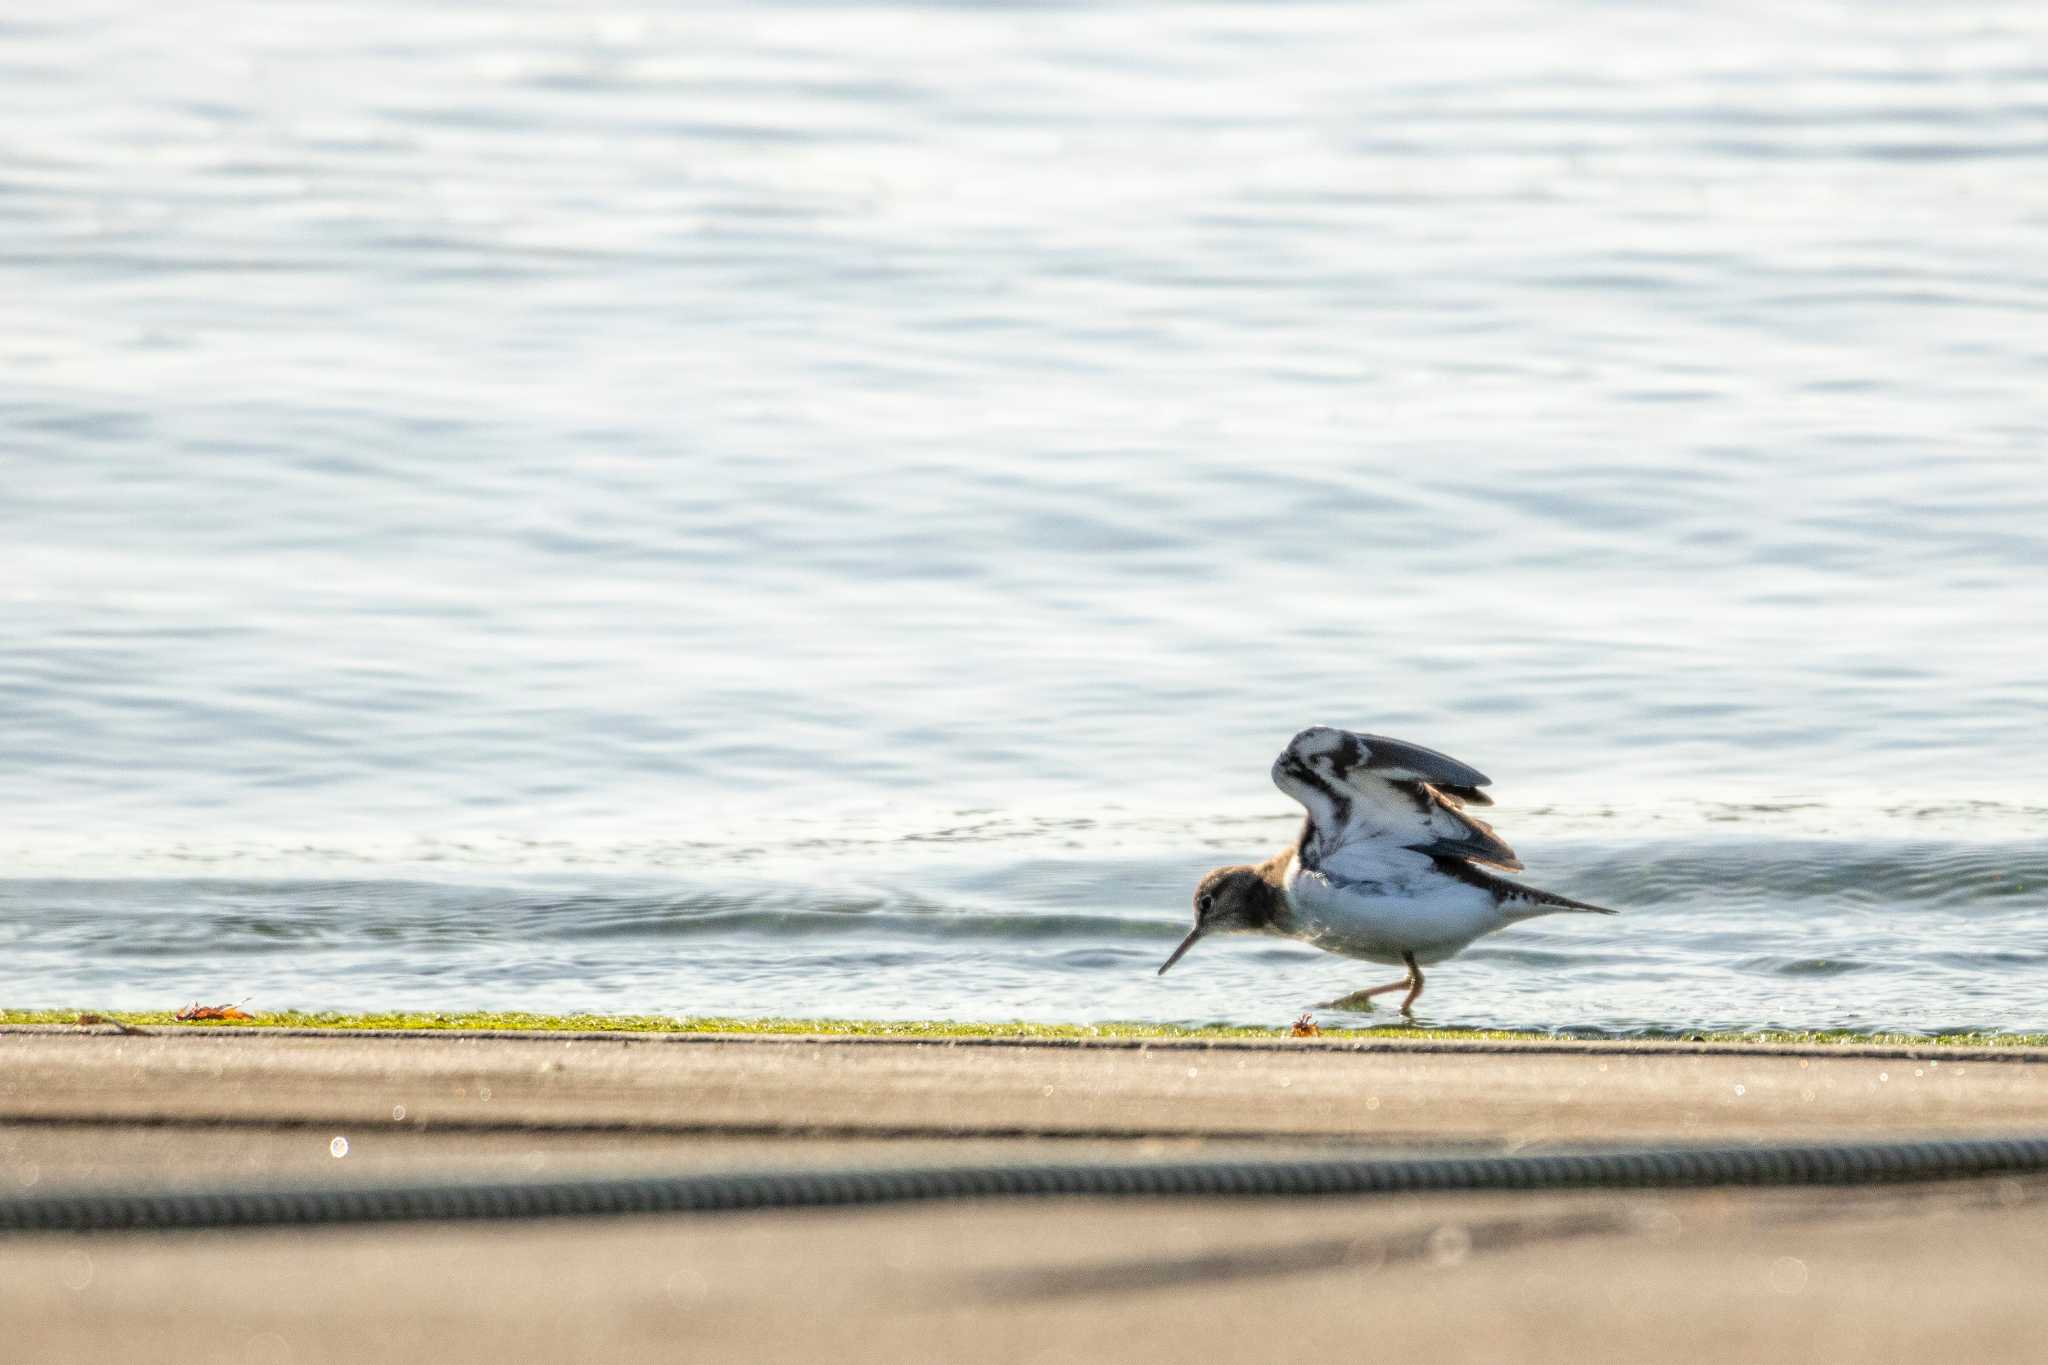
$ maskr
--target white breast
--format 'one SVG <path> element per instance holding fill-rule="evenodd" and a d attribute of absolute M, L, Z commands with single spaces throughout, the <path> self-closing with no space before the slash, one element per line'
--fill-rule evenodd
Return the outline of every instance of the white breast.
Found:
<path fill-rule="evenodd" d="M 1287 936 L 1344 956 L 1398 965 L 1409 952 L 1423 965 L 1448 959 L 1479 937 L 1504 927 L 1507 922 L 1491 892 L 1444 875 L 1419 857 L 1420 866 L 1408 867 L 1397 861 L 1375 868 L 1372 879 L 1354 879 L 1340 873 L 1337 879 L 1291 862 L 1284 887 L 1290 913 Z"/>

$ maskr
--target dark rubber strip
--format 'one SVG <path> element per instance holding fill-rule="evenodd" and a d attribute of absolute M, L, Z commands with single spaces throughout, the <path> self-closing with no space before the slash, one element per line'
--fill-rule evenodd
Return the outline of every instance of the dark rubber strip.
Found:
<path fill-rule="evenodd" d="M 1836 1060 L 1887 1060 L 2048 1065 L 2048 1048 L 2012 1044 L 1968 1045 L 1945 1042 L 1933 1035 L 1923 1044 L 1851 1042 L 1715 1042 L 1649 1035 L 1560 1035 L 1491 1041 L 1405 1036 L 1381 1040 L 1368 1035 L 1348 1038 L 1054 1037 L 871 1035 L 478 1029 L 335 1029 L 263 1026 L 155 1025 L 124 1030 L 127 1037 L 230 1042 L 268 1039 L 401 1040 L 450 1042 L 489 1041 L 541 1044 L 579 1043 L 718 1047 L 859 1048 L 864 1047 L 1027 1051 L 1312 1053 L 1334 1055 L 1493 1055 L 1789 1057 Z M 0 1033 L 101 1040 L 122 1035 L 101 1026 L 0 1024 Z"/>
<path fill-rule="evenodd" d="M 0 1233 L 273 1227 L 468 1220 L 502 1220 L 867 1206 L 920 1201 L 1060 1197 L 1123 1198 L 1297 1198 L 1454 1192 L 1600 1191 L 1748 1186 L 1845 1186 L 2048 1173 L 2048 1137 L 1877 1144 L 1650 1149 L 1582 1154 L 1408 1159 L 1220 1160 L 1171 1163 L 1030 1164 L 863 1169 L 821 1169 L 560 1181 L 168 1191 L 58 1193 L 0 1199 Z"/>
<path fill-rule="evenodd" d="M 0 1023 L 0 1033 L 28 1033 L 45 1038 L 164 1038 L 226 1042 L 272 1038 L 323 1038 L 409 1042 L 517 1042 L 523 1044 L 644 1044 L 693 1048 L 951 1048 L 1029 1052 L 1314 1052 L 1336 1056 L 1459 1056 L 1791 1056 L 1874 1062 L 2017 1062 L 2034 1066 L 2048 1065 L 2048 1049 L 2009 1043 L 1969 1047 L 1929 1035 L 1923 1044 L 1852 1042 L 1714 1042 L 1646 1033 L 1568 1033 L 1484 1042 L 1470 1038 L 1371 1038 L 1181 1038 L 1001 1038 L 994 1036 L 931 1038 L 913 1033 L 666 1033 L 596 1029 L 337 1029 L 235 1025 L 228 1023 L 159 1023 L 136 1028 L 68 1023 Z"/>

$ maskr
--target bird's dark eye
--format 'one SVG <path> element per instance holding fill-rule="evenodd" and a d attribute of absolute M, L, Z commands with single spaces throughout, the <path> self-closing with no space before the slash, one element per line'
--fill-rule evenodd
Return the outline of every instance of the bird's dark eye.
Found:
<path fill-rule="evenodd" d="M 1212 908 L 1213 898 L 1210 894 L 1203 894 L 1197 898 L 1196 907 L 1198 913 L 1205 914 Z"/>

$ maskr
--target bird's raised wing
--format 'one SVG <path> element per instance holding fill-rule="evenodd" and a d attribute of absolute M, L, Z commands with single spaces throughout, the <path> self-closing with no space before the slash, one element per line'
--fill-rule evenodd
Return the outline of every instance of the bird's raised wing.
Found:
<path fill-rule="evenodd" d="M 1298 733 L 1273 764 L 1274 783 L 1304 806 L 1309 816 L 1297 854 L 1311 870 L 1340 849 L 1362 841 L 1406 848 L 1434 856 L 1461 858 L 1516 871 L 1523 866 L 1512 849 L 1484 822 L 1464 813 L 1464 804 L 1491 804 L 1480 788 L 1490 784 L 1485 774 L 1439 752 L 1385 737 L 1316 726 Z"/>

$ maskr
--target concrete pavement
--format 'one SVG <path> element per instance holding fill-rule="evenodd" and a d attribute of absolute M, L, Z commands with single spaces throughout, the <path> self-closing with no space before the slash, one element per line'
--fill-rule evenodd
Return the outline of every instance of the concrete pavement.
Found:
<path fill-rule="evenodd" d="M 0 1314 L 19 1360 L 582 1360 L 1162 1360 L 1405 1357 L 1445 1360 L 1899 1360 L 1961 1350 L 1976 1360 L 2035 1359 L 2047 1324 L 2028 1268 L 2048 1242 L 2048 1188 L 2031 1180 L 1906 1189 L 1246 1202 L 1003 1203 L 561 1223 L 0 1239 Z M 252 1033 L 129 1037 L 0 1031 L 0 1190 L 114 1182 L 700 1169 L 781 1163 L 1391 1150 L 2048 1131 L 2048 1063 L 2035 1056 L 1784 1055 L 1639 1049 L 1355 1050 L 1316 1045 L 1125 1049 L 778 1041 L 277 1037 Z"/>

